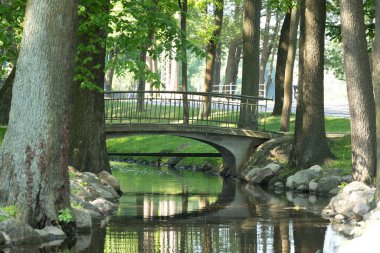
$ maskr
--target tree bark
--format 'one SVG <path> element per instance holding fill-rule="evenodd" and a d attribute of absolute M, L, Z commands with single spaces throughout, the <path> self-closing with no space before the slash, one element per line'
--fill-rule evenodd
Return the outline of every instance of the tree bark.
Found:
<path fill-rule="evenodd" d="M 221 79 L 221 74 L 222 56 L 222 46 L 220 42 L 217 47 L 215 60 L 215 64 L 213 76 L 213 92 L 218 92 L 220 91 Z"/>
<path fill-rule="evenodd" d="M 259 75 L 260 69 L 259 65 L 260 39 L 260 22 L 261 0 L 245 0 L 244 5 L 243 37 L 243 61 L 242 84 L 242 95 L 253 96 L 258 96 L 259 86 Z M 239 126 L 245 128 L 253 129 L 257 127 L 257 116 L 254 107 L 242 103 L 240 110 L 239 121 Z"/>
<path fill-rule="evenodd" d="M 291 15 L 291 20 L 289 36 L 289 41 L 288 52 L 285 71 L 284 88 L 284 99 L 282 112 L 281 119 L 281 128 L 280 130 L 284 132 L 288 132 L 289 130 L 290 119 L 292 102 L 293 74 L 295 58 L 296 54 L 297 42 L 297 35 L 299 20 L 299 11 L 296 6 L 292 8 Z"/>
<path fill-rule="evenodd" d="M 231 85 L 233 85 L 234 81 L 234 74 L 236 63 L 238 60 L 237 58 L 236 60 L 238 46 L 240 41 L 239 39 L 234 39 L 229 43 L 229 47 L 227 59 L 225 74 L 225 81 L 223 89 L 224 93 L 233 93 L 231 92 L 232 90 Z"/>
<path fill-rule="evenodd" d="M 261 55 L 260 66 L 259 83 L 261 84 L 265 82 L 265 75 L 266 67 L 270 54 L 269 50 L 270 50 L 269 44 L 270 32 L 270 24 L 272 12 L 270 7 L 267 7 L 266 14 L 266 18 L 264 32 L 263 41 L 262 45 L 263 50 Z"/>
<path fill-rule="evenodd" d="M 95 44 L 90 38 L 95 35 L 83 33 L 78 36 L 78 43 L 86 46 L 93 45 L 98 49 L 92 52 L 83 52 L 80 58 L 84 59 L 90 57 L 93 59 L 86 64 L 81 64 L 80 67 L 85 68 L 93 74 L 92 84 L 95 86 L 94 89 L 82 88 L 80 82 L 76 81 L 73 85 L 72 118 L 70 135 L 69 160 L 69 164 L 80 171 L 85 171 L 97 173 L 103 170 L 111 172 L 106 148 L 104 96 L 101 91 L 104 85 L 105 61 L 106 49 L 102 42 L 107 38 L 106 24 L 95 24 L 88 22 L 94 26 L 90 28 L 96 34 L 97 39 Z M 105 13 L 109 11 L 109 0 L 104 0 L 100 2 Z M 88 13 L 96 13 L 98 7 L 92 8 L 94 6 L 85 6 Z M 80 17 L 79 22 L 87 22 L 90 15 L 85 15 Z"/>
<path fill-rule="evenodd" d="M 145 87 L 146 85 L 145 78 L 143 75 L 143 73 L 140 73 L 140 75 L 138 79 L 138 84 L 137 91 L 139 91 L 139 93 L 137 93 L 137 102 L 136 109 L 139 113 L 140 112 L 144 111 L 144 105 Z M 140 62 L 146 64 L 147 53 L 147 49 L 145 45 L 144 45 L 140 53 Z"/>
<path fill-rule="evenodd" d="M 8 128 L 0 150 L 0 205 L 15 205 L 18 209 L 17 218 L 35 228 L 42 228 L 49 225 L 58 225 L 57 214 L 59 210 L 70 207 L 69 190 L 68 160 L 68 149 L 70 110 L 71 86 L 73 75 L 76 29 L 77 2 L 64 0 L 52 2 L 45 0 L 34 1 L 30 0 L 27 5 L 23 35 L 14 83 L 12 103 Z"/>
<path fill-rule="evenodd" d="M 182 73 L 181 72 L 182 82 L 182 91 L 184 92 L 188 92 L 188 73 L 187 75 L 188 68 L 187 57 L 186 44 L 187 32 L 187 20 L 188 2 L 187 0 L 183 0 L 179 3 L 181 3 L 181 20 L 180 22 L 182 34 L 182 53 L 182 63 L 181 67 Z M 189 124 L 189 107 L 187 94 L 183 94 L 183 120 L 184 124 Z"/>
<path fill-rule="evenodd" d="M 278 16 L 276 16 L 276 23 L 273 35 L 272 36 L 270 49 L 271 48 L 270 52 L 271 52 L 270 68 L 269 71 L 266 84 L 266 89 L 268 92 L 272 83 L 272 77 L 274 62 L 275 55 L 277 54 L 277 48 L 274 47 L 274 45 L 277 45 L 278 41 L 278 32 L 280 24 L 280 20 Z"/>
<path fill-rule="evenodd" d="M 375 21 L 376 19 L 375 30 L 375 39 L 373 43 L 372 65 L 373 65 L 372 75 L 372 79 L 374 92 L 375 101 L 376 117 L 376 147 L 377 145 L 376 152 L 376 180 L 377 188 L 378 193 L 380 190 L 380 0 L 376 0 L 376 14 Z"/>
<path fill-rule="evenodd" d="M 15 76 L 16 69 L 17 68 L 13 67 L 12 71 L 11 71 L 0 90 L 0 125 L 7 125 L 9 120 L 9 114 L 11 106 L 12 94 L 13 85 Z"/>
<path fill-rule="evenodd" d="M 342 38 L 344 53 L 344 62 L 351 121 L 351 136 L 352 150 L 353 180 L 364 182 L 368 184 L 372 183 L 375 175 L 376 163 L 376 133 L 375 106 L 369 59 L 367 52 L 367 45 L 365 31 L 363 4 L 363 0 L 340 0 L 340 9 L 342 32 Z"/>
<path fill-rule="evenodd" d="M 214 84 L 213 75 L 215 67 L 216 57 L 216 52 L 218 43 L 221 33 L 223 20 L 223 16 L 224 0 L 217 0 L 215 6 L 214 13 L 215 19 L 215 23 L 216 27 L 210 40 L 207 46 L 207 54 L 205 74 L 205 78 L 203 88 L 203 92 L 212 92 L 213 84 Z M 211 108 L 211 102 L 209 96 L 204 96 L 202 99 L 201 114 L 201 118 L 206 118 L 209 116 Z"/>
<path fill-rule="evenodd" d="M 298 96 L 302 95 L 302 109 L 301 114 L 302 122 L 296 121 L 299 125 L 296 133 L 295 143 L 291 152 L 290 165 L 299 168 L 305 168 L 317 164 L 321 164 L 333 157 L 328 145 L 325 131 L 324 108 L 324 44 L 326 11 L 326 0 L 317 1 L 311 0 L 305 0 L 305 18 L 304 27 L 301 31 L 305 33 L 300 37 L 303 44 L 304 42 L 303 51 L 299 53 L 303 58 L 301 63 L 303 63 L 302 78 L 302 91 Z"/>
<path fill-rule="evenodd" d="M 277 58 L 275 78 L 275 97 L 273 113 L 272 114 L 277 116 L 281 115 L 283 106 L 284 88 L 285 69 L 287 58 L 288 47 L 289 43 L 290 21 L 291 17 L 290 13 L 286 13 L 283 24 L 281 30 L 278 48 L 277 53 Z"/>

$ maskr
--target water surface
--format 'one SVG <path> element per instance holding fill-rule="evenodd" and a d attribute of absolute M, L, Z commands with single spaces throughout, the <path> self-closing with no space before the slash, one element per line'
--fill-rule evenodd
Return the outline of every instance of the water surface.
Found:
<path fill-rule="evenodd" d="M 18 248 L 11 252 L 112 253 L 144 252 L 151 253 L 156 252 L 169 253 L 173 252 L 232 253 L 248 252 L 253 253 L 309 253 L 322 252 L 324 245 L 328 221 L 322 219 L 319 214 L 322 208 L 328 203 L 328 199 L 319 199 L 305 195 L 298 195 L 290 193 L 269 193 L 261 188 L 233 181 L 224 180 L 219 177 L 188 171 L 180 171 L 120 163 L 113 163 L 113 174 L 120 179 L 122 190 L 125 194 L 121 197 L 119 209 L 109 220 L 96 222 L 92 234 L 82 236 L 75 242 L 67 242 L 63 245 L 35 251 Z M 325 253 L 334 253 L 325 247 Z"/>

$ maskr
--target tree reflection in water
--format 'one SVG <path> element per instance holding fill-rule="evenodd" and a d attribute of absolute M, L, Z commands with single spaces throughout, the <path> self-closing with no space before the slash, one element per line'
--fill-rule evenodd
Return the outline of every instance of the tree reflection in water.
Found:
<path fill-rule="evenodd" d="M 249 186 L 225 180 L 219 196 L 194 195 L 190 192 L 184 192 L 175 196 L 166 196 L 146 194 L 136 195 L 135 202 L 136 212 L 122 210 L 111 221 L 107 229 L 104 252 L 202 252 L 206 253 L 217 252 L 257 252 L 289 253 L 294 252 L 305 253 L 316 252 L 322 249 L 327 222 L 312 212 L 317 212 L 318 206 L 323 207 L 327 200 L 317 203 L 310 203 L 301 196 L 295 196 L 290 200 L 284 195 L 273 195 L 257 187 Z M 298 210 L 286 209 L 304 200 L 305 209 Z M 126 212 L 135 215 L 125 216 Z M 123 196 L 130 199 L 132 196 Z"/>

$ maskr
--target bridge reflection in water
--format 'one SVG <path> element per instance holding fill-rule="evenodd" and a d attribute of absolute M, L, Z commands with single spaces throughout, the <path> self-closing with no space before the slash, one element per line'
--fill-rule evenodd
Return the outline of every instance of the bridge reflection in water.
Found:
<path fill-rule="evenodd" d="M 324 237 L 327 222 L 312 212 L 318 213 L 325 204 L 325 200 L 318 204 L 307 204 L 308 200 L 293 196 L 288 196 L 289 200 L 280 196 L 271 195 L 259 188 L 224 181 L 222 192 L 217 196 L 200 196 L 188 197 L 186 193 L 175 196 L 164 196 L 154 200 L 154 196 L 148 194 L 132 196 L 126 196 L 128 202 L 122 202 L 121 211 L 117 216 L 112 218 L 106 232 L 104 252 L 116 253 L 121 252 L 218 252 L 287 253 L 296 252 L 305 253 L 316 252 L 323 248 Z M 306 210 L 292 210 L 286 208 L 298 204 L 302 203 Z M 126 204 L 130 205 L 133 198 L 135 211 L 125 210 Z"/>

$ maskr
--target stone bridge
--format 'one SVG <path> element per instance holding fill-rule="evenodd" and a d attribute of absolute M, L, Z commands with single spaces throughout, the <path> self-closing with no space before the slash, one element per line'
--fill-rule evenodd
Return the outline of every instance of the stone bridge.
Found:
<path fill-rule="evenodd" d="M 252 152 L 261 144 L 274 137 L 276 133 L 265 131 L 265 119 L 266 99 L 252 97 L 222 94 L 187 92 L 140 92 L 115 92 L 105 93 L 105 99 L 106 130 L 107 138 L 112 138 L 131 135 L 158 134 L 164 134 L 185 137 L 200 141 L 212 146 L 219 151 L 223 159 L 224 168 L 222 172 L 223 176 L 238 176 Z"/>

